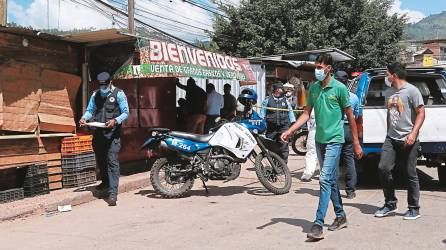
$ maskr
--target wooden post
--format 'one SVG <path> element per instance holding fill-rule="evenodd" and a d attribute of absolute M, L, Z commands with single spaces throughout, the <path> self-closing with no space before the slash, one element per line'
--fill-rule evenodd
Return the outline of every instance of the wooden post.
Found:
<path fill-rule="evenodd" d="M 0 26 L 6 26 L 7 22 L 7 0 L 0 0 Z"/>
<path fill-rule="evenodd" d="M 135 5 L 134 0 L 128 0 L 128 25 L 129 33 L 134 34 L 135 34 L 134 17 L 134 7 Z"/>

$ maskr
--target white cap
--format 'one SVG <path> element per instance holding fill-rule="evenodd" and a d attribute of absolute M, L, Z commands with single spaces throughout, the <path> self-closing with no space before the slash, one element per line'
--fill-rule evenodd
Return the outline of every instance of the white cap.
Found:
<path fill-rule="evenodd" d="M 288 83 L 284 84 L 284 88 L 289 88 L 294 89 L 294 85 L 287 82 Z"/>
<path fill-rule="evenodd" d="M 107 72 L 101 72 L 101 73 L 97 75 L 97 80 L 101 82 L 103 82 L 109 80 L 110 76 L 111 75 Z"/>

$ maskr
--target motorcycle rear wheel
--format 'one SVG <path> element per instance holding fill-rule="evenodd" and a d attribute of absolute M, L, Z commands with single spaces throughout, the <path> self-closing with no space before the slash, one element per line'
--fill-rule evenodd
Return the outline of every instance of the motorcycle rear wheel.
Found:
<path fill-rule="evenodd" d="M 185 196 L 192 188 L 194 183 L 194 179 L 190 177 L 185 177 L 186 179 L 178 181 L 179 180 L 172 180 L 172 176 L 170 175 L 169 170 L 173 167 L 173 163 L 166 158 L 161 158 L 156 160 L 156 161 L 152 167 L 150 174 L 150 180 L 153 187 L 156 192 L 160 194 L 166 198 L 179 198 Z"/>
<path fill-rule="evenodd" d="M 291 144 L 293 150 L 297 155 L 304 156 L 307 152 L 306 144 L 307 142 L 308 131 L 302 131 L 297 134 L 293 136 Z"/>
<path fill-rule="evenodd" d="M 269 153 L 273 162 L 271 163 L 267 157 L 265 152 L 258 154 L 255 159 L 255 166 L 256 174 L 259 180 L 266 189 L 274 194 L 279 195 L 288 193 L 291 187 L 292 182 L 290 170 L 284 160 L 280 156 L 275 153 L 270 151 Z M 278 170 L 278 174 L 270 164 L 274 164 Z"/>

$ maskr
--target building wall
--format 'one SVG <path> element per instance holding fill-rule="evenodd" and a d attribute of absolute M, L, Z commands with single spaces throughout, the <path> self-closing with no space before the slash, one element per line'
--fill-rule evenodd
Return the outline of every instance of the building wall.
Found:
<path fill-rule="evenodd" d="M 80 66 L 80 56 L 81 52 L 80 47 L 64 41 L 46 40 L 38 37 L 19 35 L 1 32 L 0 33 L 0 64 L 3 64 L 9 61 L 13 61 L 32 64 L 40 67 L 43 69 L 47 69 L 79 75 L 81 71 Z M 27 48 L 23 45 L 27 43 Z"/>
<path fill-rule="evenodd" d="M 130 79 L 114 80 L 113 84 L 121 89 L 125 92 L 129 106 L 130 112 L 129 119 L 123 123 L 121 137 L 122 145 L 119 157 L 120 162 L 126 162 L 145 159 L 145 152 L 139 149 L 149 135 L 147 128 L 152 127 L 161 127 L 174 129 L 176 124 L 175 89 L 175 78 L 142 78 L 140 79 Z M 98 88 L 97 81 L 89 86 L 89 95 Z M 90 133 L 93 131 L 86 131 Z"/>
<path fill-rule="evenodd" d="M 440 43 L 436 43 L 438 42 L 434 43 L 430 43 L 424 44 L 424 47 L 429 49 L 433 52 L 435 57 L 439 56 L 440 54 Z"/>

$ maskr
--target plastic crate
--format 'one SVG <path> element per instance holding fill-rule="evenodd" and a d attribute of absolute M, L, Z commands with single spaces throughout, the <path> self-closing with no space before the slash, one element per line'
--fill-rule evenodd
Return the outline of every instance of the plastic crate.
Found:
<path fill-rule="evenodd" d="M 3 191 L 0 191 L 0 204 L 3 203 L 14 202 L 12 201 L 20 200 L 24 198 L 24 189 L 22 188 L 14 188 L 16 189 L 11 189 Z"/>
<path fill-rule="evenodd" d="M 31 197 L 40 195 L 49 194 L 49 192 L 50 194 L 48 182 L 43 184 L 37 185 L 29 187 L 25 186 L 24 189 L 24 196 L 27 197 Z"/>
<path fill-rule="evenodd" d="M 31 177 L 25 177 L 24 183 L 24 187 L 30 187 L 37 186 L 43 184 L 48 183 L 48 174 L 41 174 Z"/>
<path fill-rule="evenodd" d="M 94 153 L 82 153 L 84 154 L 80 154 L 63 156 L 61 160 L 62 164 L 62 169 L 67 166 L 69 166 L 85 164 L 96 161 Z"/>
<path fill-rule="evenodd" d="M 92 142 L 93 138 L 93 136 L 91 135 L 87 135 L 85 136 L 79 136 L 69 137 L 65 137 L 62 141 L 62 143 L 81 142 L 86 142 L 84 141 L 91 142 Z"/>
<path fill-rule="evenodd" d="M 92 144 L 92 136 L 75 136 L 77 137 L 72 137 L 64 138 L 62 142 L 62 144 L 61 151 L 62 155 L 73 155 L 87 152 L 91 152 L 93 151 Z"/>
<path fill-rule="evenodd" d="M 87 171 L 91 171 L 96 169 L 96 163 L 92 163 L 88 165 L 82 164 L 82 167 L 77 166 L 71 167 L 66 167 L 62 169 L 62 174 L 70 174 L 79 172 L 84 170 Z"/>
<path fill-rule="evenodd" d="M 40 163 L 35 163 L 27 167 L 26 172 L 25 178 L 30 177 L 36 176 L 44 174 L 48 174 L 48 170 L 47 163 L 45 162 L 38 162 Z"/>
<path fill-rule="evenodd" d="M 76 187 L 83 186 L 97 182 L 96 181 L 96 173 L 94 169 L 85 169 L 70 173 L 63 173 L 62 179 L 63 185 L 63 187 Z"/>

